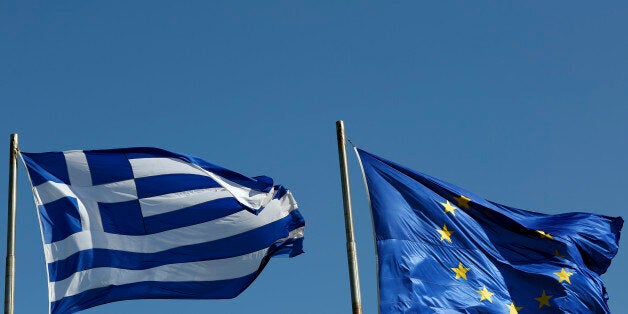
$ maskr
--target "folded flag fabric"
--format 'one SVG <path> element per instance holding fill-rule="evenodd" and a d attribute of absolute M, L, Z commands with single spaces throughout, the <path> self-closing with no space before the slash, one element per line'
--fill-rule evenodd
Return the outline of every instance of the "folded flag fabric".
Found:
<path fill-rule="evenodd" d="M 412 170 L 364 151 L 357 149 L 367 184 L 373 216 L 377 247 L 380 302 L 380 313 L 609 313 L 606 291 L 600 277 L 607 269 L 618 248 L 623 219 L 585 213 L 571 213 L 548 215 L 514 208 L 488 201 L 469 191 L 438 179 Z"/>
<path fill-rule="evenodd" d="M 155 148 L 124 148 L 120 149 L 32 153 L 21 153 L 29 174 L 40 220 L 49 284 L 50 312 L 54 314 L 75 312 L 98 305 L 121 300 L 154 298 L 199 299 L 233 298 L 251 284 L 272 256 L 285 255 L 292 257 L 302 253 L 304 221 L 290 192 L 267 177 L 250 178 L 200 159 Z"/>

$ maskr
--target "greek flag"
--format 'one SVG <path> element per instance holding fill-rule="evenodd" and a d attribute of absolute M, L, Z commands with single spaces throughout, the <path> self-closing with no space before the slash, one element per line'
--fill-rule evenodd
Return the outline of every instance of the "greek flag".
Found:
<path fill-rule="evenodd" d="M 29 174 L 40 221 L 48 276 L 50 313 L 72 313 L 105 303 L 130 299 L 215 299 L 235 297 L 251 284 L 272 256 L 285 255 L 292 257 L 302 253 L 304 221 L 290 192 L 266 176 L 250 178 L 195 157 L 178 154 L 155 148 L 125 148 L 121 149 L 31 153 L 21 153 Z"/>

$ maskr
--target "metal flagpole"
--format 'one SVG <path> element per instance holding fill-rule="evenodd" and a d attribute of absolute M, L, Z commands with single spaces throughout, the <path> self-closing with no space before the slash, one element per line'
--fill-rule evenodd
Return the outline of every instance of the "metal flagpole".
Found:
<path fill-rule="evenodd" d="M 8 200 L 7 242 L 7 254 L 6 259 L 5 282 L 4 309 L 4 314 L 14 314 L 14 296 L 15 274 L 15 236 L 16 214 L 16 194 L 17 172 L 18 135 L 19 134 L 11 134 L 10 139 L 9 181 Z"/>
<path fill-rule="evenodd" d="M 349 181 L 348 174 L 346 150 L 346 142 L 344 130 L 344 124 L 342 120 L 338 120 L 336 124 L 338 146 L 341 181 L 342 186 L 344 210 L 348 264 L 349 269 L 350 283 L 352 302 L 352 314 L 362 314 L 362 309 L 358 269 L 356 245 L 354 238 L 353 222 L 351 204 Z"/>

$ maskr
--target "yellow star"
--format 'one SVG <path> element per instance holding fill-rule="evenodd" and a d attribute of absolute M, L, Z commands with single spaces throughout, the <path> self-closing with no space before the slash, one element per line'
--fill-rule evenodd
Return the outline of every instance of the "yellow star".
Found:
<path fill-rule="evenodd" d="M 542 292 L 542 296 L 535 298 L 534 299 L 539 302 L 539 308 L 543 307 L 545 305 L 549 307 L 551 307 L 550 302 L 549 304 L 549 299 L 553 297 L 553 295 L 546 295 L 546 293 L 544 289 Z"/>
<path fill-rule="evenodd" d="M 463 279 L 467 280 L 467 278 L 466 274 L 470 269 L 471 268 L 466 268 L 462 266 L 464 265 L 460 262 L 458 267 L 456 268 L 451 268 L 454 272 L 456 275 L 455 279 L 463 278 Z"/>
<path fill-rule="evenodd" d="M 451 243 L 452 241 L 450 237 L 453 232 L 453 231 L 447 229 L 446 224 L 444 224 L 443 229 L 437 229 L 437 231 L 441 236 L 440 241 L 446 240 Z"/>
<path fill-rule="evenodd" d="M 509 314 L 518 314 L 518 311 L 522 309 L 524 307 L 517 307 L 514 303 L 514 301 L 510 303 L 512 304 L 507 305 L 509 304 L 505 305 L 507 306 L 509 310 Z"/>
<path fill-rule="evenodd" d="M 458 204 L 458 205 L 463 207 L 467 209 L 469 208 L 469 205 L 468 205 L 471 200 L 471 199 L 463 195 L 459 196 L 461 197 L 454 197 L 454 198 Z"/>
<path fill-rule="evenodd" d="M 565 258 L 565 256 L 560 254 L 558 250 L 556 249 L 554 253 L 554 256 L 561 258 Z"/>
<path fill-rule="evenodd" d="M 485 285 L 482 290 L 476 290 L 480 295 L 480 301 L 487 300 L 492 303 L 492 299 L 491 299 L 494 294 L 494 293 L 488 291 Z"/>
<path fill-rule="evenodd" d="M 445 213 L 451 213 L 454 217 L 455 215 L 455 210 L 458 208 L 453 205 L 447 200 L 446 203 L 439 203 L 444 206 Z"/>
<path fill-rule="evenodd" d="M 540 230 L 536 230 L 536 232 L 540 234 L 541 238 L 553 239 L 553 238 L 550 234 Z"/>
<path fill-rule="evenodd" d="M 573 273 L 567 271 L 563 268 L 562 267 L 560 272 L 559 272 L 554 273 L 558 278 L 559 283 L 565 281 L 570 284 L 571 284 L 569 276 L 573 275 Z"/>

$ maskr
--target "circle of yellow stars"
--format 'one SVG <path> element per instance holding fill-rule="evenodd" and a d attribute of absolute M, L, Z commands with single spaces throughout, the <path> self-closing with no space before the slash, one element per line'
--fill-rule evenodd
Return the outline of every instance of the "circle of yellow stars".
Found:
<path fill-rule="evenodd" d="M 455 276 L 454 280 L 462 279 L 467 280 L 467 274 L 472 268 L 464 266 L 462 262 L 459 262 L 458 266 L 451 268 Z M 480 302 L 485 301 L 493 303 L 494 292 L 491 292 L 485 284 L 482 288 L 475 291 L 479 294 Z M 447 241 L 452 244 L 452 235 L 454 231 L 449 229 L 445 223 L 442 228 L 436 229 L 441 241 Z M 550 299 L 553 298 L 553 295 L 548 295 L 543 289 L 541 295 L 533 299 L 539 303 L 538 308 L 543 308 L 544 306 L 551 307 Z M 556 276 L 559 283 L 565 282 L 571 284 L 570 276 L 574 274 L 561 267 L 561 271 L 552 273 Z M 458 207 L 447 201 L 438 203 L 442 205 L 445 214 L 450 214 L 455 218 Z M 459 206 L 468 210 L 469 204 L 472 200 L 468 196 L 461 195 L 453 198 Z M 510 314 L 517 314 L 524 308 L 516 305 L 514 301 L 510 301 L 510 304 L 505 304 Z M 541 238 L 546 239 L 553 240 L 553 236 L 545 231 L 539 230 L 534 230 Z M 553 255 L 560 258 L 566 258 L 556 249 Z"/>

